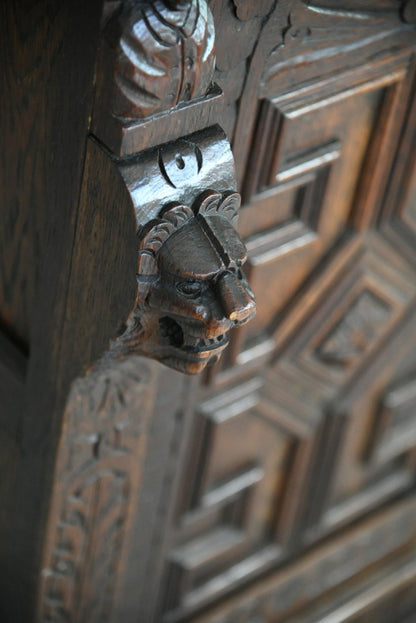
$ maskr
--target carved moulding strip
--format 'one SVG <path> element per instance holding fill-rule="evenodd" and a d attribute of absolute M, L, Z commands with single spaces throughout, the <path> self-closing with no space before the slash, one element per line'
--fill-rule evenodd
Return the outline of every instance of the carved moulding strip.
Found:
<path fill-rule="evenodd" d="M 223 106 L 222 91 L 212 83 L 215 61 L 215 33 L 212 15 L 205 0 L 185 0 L 178 2 L 156 0 L 142 2 L 134 1 L 121 3 L 106 21 L 103 31 L 97 67 L 97 83 L 92 125 L 92 131 L 115 153 L 122 156 L 137 152 L 155 144 L 152 139 L 156 134 L 169 141 L 182 135 L 208 126 L 218 120 Z"/>
<path fill-rule="evenodd" d="M 117 602 L 117 587 L 126 546 L 131 515 L 136 505 L 146 442 L 147 423 L 152 409 L 156 374 L 154 365 L 137 356 L 110 364 L 102 361 L 84 377 L 75 381 L 69 395 L 64 415 L 63 436 L 59 448 L 48 534 L 41 578 L 39 613 L 38 619 L 44 623 L 102 623 L 113 620 L 112 614 Z"/>

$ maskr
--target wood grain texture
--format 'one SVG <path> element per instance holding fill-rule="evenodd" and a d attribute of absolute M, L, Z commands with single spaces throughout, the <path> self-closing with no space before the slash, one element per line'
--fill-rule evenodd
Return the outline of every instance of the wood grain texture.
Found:
<path fill-rule="evenodd" d="M 7 468 L 13 483 L 2 510 L 2 566 L 4 578 L 0 591 L 0 609 L 3 620 L 30 621 L 36 596 L 37 576 L 53 461 L 59 430 L 59 371 L 63 362 L 61 343 L 79 192 L 93 90 L 92 83 L 100 14 L 100 3 L 63 2 L 58 5 L 47 1 L 28 3 L 17 1 L 1 5 L 1 58 L 2 92 L 9 94 L 2 98 L 0 119 L 3 150 L 1 157 L 1 245 L 0 312 L 2 325 L 7 326 L 9 337 L 17 336 L 25 351 L 30 352 L 24 394 L 21 390 L 17 413 L 9 413 L 9 425 L 13 421 L 14 432 L 6 447 L 18 446 L 12 453 L 18 458 Z M 67 385 L 60 396 L 62 406 L 68 389 Z"/>

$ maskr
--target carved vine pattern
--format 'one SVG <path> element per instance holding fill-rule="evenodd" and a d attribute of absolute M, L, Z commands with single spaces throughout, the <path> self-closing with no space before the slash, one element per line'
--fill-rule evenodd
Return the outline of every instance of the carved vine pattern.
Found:
<path fill-rule="evenodd" d="M 140 474 L 140 463 L 144 447 L 146 423 L 152 404 L 153 371 L 151 365 L 136 356 L 108 366 L 105 360 L 85 377 L 76 380 L 70 393 L 64 416 L 64 436 L 60 447 L 54 496 L 55 509 L 50 519 L 50 549 L 46 557 L 42 575 L 42 602 L 40 606 L 40 620 L 49 623 L 81 623 L 104 623 L 110 619 L 116 596 L 116 584 L 129 515 L 129 507 L 137 490 Z"/>

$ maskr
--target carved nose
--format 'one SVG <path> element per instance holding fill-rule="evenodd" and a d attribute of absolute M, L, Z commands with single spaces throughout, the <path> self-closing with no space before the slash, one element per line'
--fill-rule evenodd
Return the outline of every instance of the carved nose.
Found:
<path fill-rule="evenodd" d="M 243 324 L 255 316 L 256 308 L 256 304 L 243 282 L 239 279 L 235 273 L 229 272 L 225 272 L 220 278 L 218 282 L 219 291 L 227 319 L 228 319 L 239 325 Z"/>

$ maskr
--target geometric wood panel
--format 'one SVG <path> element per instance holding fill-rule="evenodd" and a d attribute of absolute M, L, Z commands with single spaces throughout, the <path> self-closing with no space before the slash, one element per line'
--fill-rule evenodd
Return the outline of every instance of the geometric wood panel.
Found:
<path fill-rule="evenodd" d="M 267 339 L 278 324 L 280 315 L 291 298 L 321 259 L 348 227 L 364 228 L 375 221 L 379 208 L 379 196 L 386 179 L 403 114 L 399 107 L 406 85 L 406 60 L 399 56 L 372 65 L 355 68 L 291 92 L 262 100 L 258 114 L 258 128 L 252 148 L 244 189 L 245 204 L 242 211 L 239 228 L 246 241 L 249 253 L 249 274 L 253 292 L 260 292 L 256 319 L 243 331 L 249 346 Z M 274 282 L 276 274 L 280 276 L 275 288 L 267 285 Z"/>
<path fill-rule="evenodd" d="M 409 486 L 413 479 L 413 449 L 387 460 L 370 461 L 369 443 L 371 439 L 377 439 L 375 407 L 391 378 L 394 360 L 386 359 L 390 342 L 402 345 L 401 350 L 405 351 L 401 327 L 416 299 L 416 276 L 414 270 L 376 234 L 372 234 L 334 279 L 327 289 L 319 292 L 317 306 L 309 309 L 300 328 L 274 366 L 271 388 L 276 401 L 282 401 L 282 395 L 292 411 L 302 409 L 315 412 L 321 428 L 316 449 L 315 470 L 310 479 L 309 491 L 310 501 L 305 500 L 305 520 L 314 527 L 308 532 L 307 539 L 315 539 L 338 525 L 341 517 L 344 522 Z M 414 345 L 411 332 L 407 327 L 408 349 Z"/>
<path fill-rule="evenodd" d="M 200 404 L 197 410 L 190 447 L 192 451 L 184 471 L 185 475 L 177 521 L 176 542 L 169 554 L 168 574 L 165 595 L 165 621 L 173 621 L 186 610 L 201 606 L 220 594 L 225 586 L 229 589 L 276 562 L 282 556 L 298 519 L 302 487 L 310 459 L 314 430 L 310 423 L 293 417 L 263 394 L 261 380 L 255 377 L 250 382 L 236 386 Z"/>
<path fill-rule="evenodd" d="M 402 592 L 403 604 L 414 602 L 414 580 L 416 576 L 415 529 L 414 515 L 416 511 L 414 495 L 405 502 L 400 503 L 338 536 L 316 550 L 247 589 L 245 593 L 229 600 L 204 615 L 198 615 L 190 620 L 194 623 L 314 623 L 330 622 L 345 623 L 352 621 L 389 623 L 393 619 L 365 618 L 355 618 L 381 603 L 384 595 L 386 599 Z M 391 556 L 395 552 L 397 562 L 390 578 L 387 570 L 391 564 Z M 341 607 L 343 602 L 352 606 L 344 612 Z M 337 616 L 328 616 L 334 606 Z M 379 586 L 384 589 L 380 594 Z"/>
<path fill-rule="evenodd" d="M 415 419 L 416 407 L 416 377 L 404 380 L 387 389 L 380 401 L 374 416 L 374 430 L 368 445 L 368 460 L 381 461 L 391 459 L 409 451 L 416 445 L 416 423 Z"/>
<path fill-rule="evenodd" d="M 301 328 L 294 337 L 279 365 L 292 370 L 300 377 L 304 375 L 316 383 L 315 394 L 322 384 L 322 397 L 331 397 L 336 389 L 346 383 L 364 364 L 386 336 L 398 325 L 416 295 L 415 271 L 401 259 L 399 255 L 376 234 L 370 234 L 337 273 L 332 274 L 331 282 L 320 293 L 312 283 L 317 300 L 312 308 L 302 310 L 304 319 Z M 306 292 L 305 301 L 309 300 Z"/>
<path fill-rule="evenodd" d="M 298 300 L 299 312 L 286 346 L 267 370 L 257 373 L 248 380 L 238 381 L 215 393 L 209 393 L 196 410 L 187 463 L 182 468 L 183 479 L 170 549 L 166 556 L 166 570 L 164 594 L 164 618 L 166 622 L 181 620 L 185 613 L 201 608 L 240 584 L 283 561 L 289 554 L 333 530 L 338 524 L 337 514 L 345 521 L 408 488 L 413 480 L 413 446 L 391 460 L 370 460 L 368 445 L 373 436 L 373 404 L 390 381 L 391 371 L 387 347 L 399 335 L 407 313 L 416 300 L 416 271 L 376 232 L 355 239 L 341 262 L 323 267 L 322 272 Z M 380 348 L 387 352 L 384 377 L 380 371 Z M 356 431 L 366 423 L 368 428 L 360 445 Z M 345 462 L 340 464 L 343 442 L 350 452 Z M 339 493 L 333 489 L 337 473 L 340 478 Z M 364 371 L 368 376 L 367 384 L 362 385 Z M 373 372 L 373 360 L 379 368 Z"/>
<path fill-rule="evenodd" d="M 416 432 L 415 428 L 416 380 L 412 377 L 392 385 L 388 381 L 392 371 L 392 362 L 385 356 L 383 366 L 376 374 L 370 366 L 361 380 L 327 417 L 331 448 L 334 455 L 332 473 L 320 484 L 325 500 L 325 508 L 317 530 L 333 528 L 345 523 L 351 519 L 410 487 L 415 482 L 416 460 Z M 408 334 L 411 349 L 416 348 L 416 340 Z"/>

